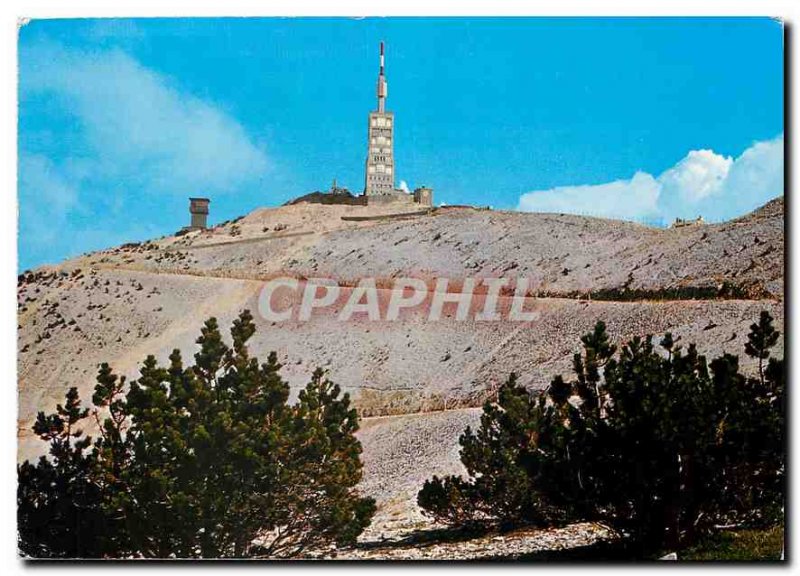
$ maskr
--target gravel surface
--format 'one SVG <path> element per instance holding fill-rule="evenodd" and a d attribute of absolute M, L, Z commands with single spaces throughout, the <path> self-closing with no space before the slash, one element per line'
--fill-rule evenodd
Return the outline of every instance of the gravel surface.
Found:
<path fill-rule="evenodd" d="M 372 525 L 362 536 L 367 539 L 380 539 L 425 525 L 427 521 L 416 504 L 416 495 L 425 481 L 434 475 L 464 474 L 464 470 L 459 458 L 458 438 L 468 426 L 476 427 L 479 423 L 481 409 L 469 409 L 402 416 L 370 418 L 364 419 L 358 435 L 363 447 L 364 474 L 360 487 L 363 492 L 376 499 L 378 511 Z"/>
<path fill-rule="evenodd" d="M 332 552 L 319 556 L 328 559 L 351 560 L 441 561 L 448 560 L 514 560 L 533 554 L 546 551 L 550 552 L 590 545 L 600 540 L 608 540 L 614 538 L 613 532 L 601 525 L 589 523 L 580 523 L 560 528 L 519 530 L 511 533 L 482 536 L 458 541 L 436 540 L 424 543 L 413 540 L 391 539 L 363 542 L 359 547 Z"/>
<path fill-rule="evenodd" d="M 304 276 L 328 276 L 345 281 L 364 277 L 391 278 L 404 275 L 426 278 L 500 277 L 528 277 L 534 290 L 560 296 L 590 290 L 630 288 L 648 290 L 693 287 L 715 287 L 726 281 L 740 288 L 783 297 L 783 198 L 778 198 L 746 217 L 720 224 L 658 229 L 627 222 L 570 215 L 490 211 L 467 208 L 438 209 L 429 214 L 396 221 L 358 222 L 340 220 L 345 215 L 375 215 L 380 208 L 304 204 L 258 210 L 234 223 L 228 223 L 207 231 L 156 240 L 146 250 L 141 246 L 111 249 L 73 260 L 71 264 L 118 265 L 154 270 L 251 278 L 267 277 L 288 272 Z"/>
<path fill-rule="evenodd" d="M 280 275 L 333 277 L 346 286 L 365 275 L 387 280 L 401 274 L 422 278 L 529 277 L 537 291 L 551 296 L 528 301 L 540 315 L 532 322 L 457 322 L 449 309 L 439 322 L 430 322 L 422 311 L 410 311 L 394 322 L 370 322 L 361 317 L 345 323 L 335 320 L 350 290 L 329 311 L 304 322 L 272 323 L 255 314 L 258 330 L 250 343 L 251 353 L 262 358 L 275 349 L 294 396 L 319 365 L 352 396 L 363 415 L 386 416 L 364 419 L 360 433 L 365 467 L 361 489 L 379 502 L 378 515 L 364 536 L 365 541 L 382 541 L 428 526 L 415 503 L 416 491 L 431 474 L 461 473 L 457 441 L 466 426 L 477 423 L 480 405 L 514 370 L 531 389 L 544 388 L 555 374 L 568 374 L 581 336 L 601 318 L 617 344 L 631 337 L 670 331 L 684 343 L 695 342 L 708 357 L 727 352 L 742 355 L 747 330 L 763 308 L 770 311 L 783 331 L 784 226 L 782 198 L 747 216 L 727 223 L 661 230 L 629 223 L 557 214 L 528 214 L 455 208 L 397 221 L 342 221 L 342 215 L 376 215 L 377 208 L 301 205 L 258 210 L 240 220 L 208 230 L 105 250 L 23 274 L 18 285 L 18 459 L 35 458 L 47 449 L 29 431 L 38 410 L 52 410 L 70 386 L 77 386 L 86 401 L 91 395 L 98 364 L 107 360 L 117 372 L 135 378 L 138 364 L 150 353 L 164 362 L 175 347 L 191 359 L 203 320 L 215 315 L 225 330 L 244 307 L 256 311 L 263 279 Z M 573 292 L 623 287 L 653 290 L 669 288 L 718 286 L 725 282 L 754 292 L 748 299 L 613 302 L 575 299 Z M 542 542 L 574 532 L 580 540 L 590 529 L 521 536 L 515 546 L 532 550 Z M 513 554 L 486 539 L 473 543 L 483 556 Z M 415 553 L 457 558 L 463 551 L 426 548 Z M 299 295 L 288 295 L 283 304 L 299 305 Z M 381 555 L 412 554 L 394 547 Z M 743 369 L 753 371 L 753 363 L 742 356 Z M 783 338 L 775 352 L 783 356 Z M 378 554 L 360 549 L 351 554 Z"/>

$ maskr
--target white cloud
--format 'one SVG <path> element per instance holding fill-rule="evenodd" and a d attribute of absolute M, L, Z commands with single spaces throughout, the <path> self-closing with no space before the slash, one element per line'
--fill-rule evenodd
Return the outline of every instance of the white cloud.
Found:
<path fill-rule="evenodd" d="M 398 188 L 406 193 L 411 193 L 411 191 L 408 186 L 407 182 L 404 180 L 400 180 L 400 182 Z"/>
<path fill-rule="evenodd" d="M 676 164 L 657 177 L 644 172 L 637 172 L 631 179 L 596 185 L 565 186 L 525 193 L 520 197 L 518 209 L 526 211 L 575 213 L 622 219 L 672 221 L 675 217 L 689 218 L 701 215 L 708 221 L 726 220 L 743 214 L 783 194 L 783 135 L 774 139 L 756 143 L 735 159 L 717 154 L 711 150 L 694 150 Z"/>
<path fill-rule="evenodd" d="M 735 217 L 760 205 L 773 198 L 783 194 L 784 188 L 784 139 L 782 135 L 774 139 L 756 143 L 745 151 L 732 165 L 719 198 L 722 202 L 715 202 L 721 206 L 708 206 L 703 208 L 709 210 L 717 209 L 725 219 Z"/>
<path fill-rule="evenodd" d="M 159 228 L 154 222 L 155 218 L 129 218 L 123 196 L 111 194 L 99 202 L 94 198 L 93 206 L 86 206 L 83 201 L 89 194 L 86 190 L 80 191 L 84 185 L 85 167 L 81 162 L 67 161 L 60 167 L 44 155 L 22 152 L 19 158 L 19 219 L 20 269 L 25 269 L 37 264 L 56 261 L 67 256 L 136 239 L 150 238 L 159 235 Z"/>
<path fill-rule="evenodd" d="M 74 185 L 62 176 L 53 163 L 46 156 L 31 154 L 22 154 L 19 159 L 19 185 L 21 189 L 35 191 L 38 201 L 36 206 L 20 202 L 20 234 L 25 237 L 33 237 L 44 243 L 50 243 L 56 240 L 63 227 L 66 213 L 75 208 L 78 198 L 78 192 Z"/>
<path fill-rule="evenodd" d="M 520 199 L 518 209 L 525 211 L 575 213 L 622 219 L 629 219 L 651 214 L 655 212 L 660 187 L 657 181 L 648 173 L 638 172 L 629 180 L 621 180 L 598 185 L 585 185 L 558 187 L 548 190 L 525 193 Z"/>
<path fill-rule="evenodd" d="M 678 199 L 688 202 L 695 203 L 718 191 L 723 184 L 733 162 L 732 158 L 719 155 L 710 150 L 693 150 L 673 167 L 664 172 L 659 178 L 665 193 L 673 193 Z"/>
<path fill-rule="evenodd" d="M 21 61 L 26 63 L 21 88 L 24 94 L 53 93 L 63 98 L 76 117 L 88 145 L 96 155 L 96 169 L 113 176 L 133 177 L 146 188 L 141 192 L 174 192 L 185 195 L 186 191 L 233 192 L 239 186 L 260 176 L 268 167 L 266 155 L 250 139 L 241 125 L 217 106 L 172 87 L 168 79 L 143 66 L 127 54 L 118 50 L 81 52 L 46 43 L 24 50 Z"/>
<path fill-rule="evenodd" d="M 163 227 L 177 225 L 172 215 L 185 213 L 184 199 L 193 195 L 208 195 L 213 198 L 249 191 L 271 168 L 266 154 L 235 118 L 216 103 L 199 98 L 174 85 L 170 79 L 150 69 L 119 49 L 76 50 L 51 42 L 43 41 L 20 47 L 20 105 L 21 115 L 19 177 L 21 265 L 58 260 L 64 256 L 165 232 Z"/>

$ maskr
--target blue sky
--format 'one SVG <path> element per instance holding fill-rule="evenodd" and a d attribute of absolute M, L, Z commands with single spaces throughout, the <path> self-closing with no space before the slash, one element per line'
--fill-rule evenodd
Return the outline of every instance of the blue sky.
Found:
<path fill-rule="evenodd" d="M 19 145 L 20 270 L 90 250 L 171 233 L 187 223 L 188 196 L 211 196 L 211 222 L 218 222 L 319 189 L 327 189 L 333 177 L 357 193 L 363 188 L 367 112 L 374 108 L 378 42 L 387 41 L 388 108 L 396 114 L 396 182 L 434 187 L 436 202 L 489 205 L 496 208 L 572 212 L 649 221 L 668 221 L 677 216 L 721 220 L 744 213 L 783 192 L 783 33 L 780 23 L 767 19 L 457 19 L 233 19 L 52 20 L 31 22 L 20 30 Z"/>

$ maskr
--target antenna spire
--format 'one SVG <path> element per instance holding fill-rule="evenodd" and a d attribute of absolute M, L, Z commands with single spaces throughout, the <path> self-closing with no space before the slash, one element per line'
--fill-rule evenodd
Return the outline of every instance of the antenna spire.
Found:
<path fill-rule="evenodd" d="M 385 109 L 385 100 L 388 94 L 388 84 L 385 77 L 385 49 L 384 42 L 380 41 L 380 67 L 377 85 L 378 107 L 378 112 L 384 113 Z"/>

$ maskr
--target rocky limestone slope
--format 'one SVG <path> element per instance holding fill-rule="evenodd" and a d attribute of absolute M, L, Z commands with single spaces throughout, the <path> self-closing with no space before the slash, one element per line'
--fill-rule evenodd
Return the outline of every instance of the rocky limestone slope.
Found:
<path fill-rule="evenodd" d="M 783 297 L 783 198 L 779 198 L 746 217 L 720 224 L 658 229 L 627 222 L 569 215 L 505 212 L 464 208 L 437 208 L 425 215 L 411 214 L 406 218 L 356 221 L 341 218 L 379 216 L 379 208 L 304 204 L 258 210 L 241 219 L 209 230 L 100 252 L 72 261 L 69 265 L 135 268 L 143 270 L 258 279 L 286 273 L 302 276 L 329 276 L 346 282 L 364 277 L 391 278 L 402 276 L 445 278 L 513 276 L 530 278 L 534 292 L 556 296 L 575 296 L 583 292 L 619 289 L 654 291 L 685 288 L 716 288 L 727 282 L 745 297 Z"/>
<path fill-rule="evenodd" d="M 38 456 L 44 447 L 29 432 L 37 410 L 51 410 L 70 386 L 77 386 L 86 400 L 90 397 L 98 364 L 106 360 L 119 372 L 135 378 L 137 364 L 151 352 L 164 362 L 174 347 L 190 358 L 203 320 L 214 315 L 225 328 L 243 307 L 256 311 L 263 280 L 281 275 L 334 278 L 348 292 L 359 278 L 412 276 L 424 279 L 482 277 L 531 278 L 529 305 L 540 314 L 535 322 L 457 322 L 451 314 L 431 323 L 422 311 L 405 314 L 397 321 L 335 320 L 340 304 L 308 321 L 268 322 L 256 314 L 258 330 L 251 343 L 252 353 L 263 358 L 274 349 L 284 365 L 283 374 L 296 393 L 318 365 L 355 398 L 366 418 L 360 435 L 365 449 L 364 490 L 378 498 L 380 509 L 373 530 L 422 521 L 413 497 L 426 476 L 460 471 L 456 440 L 466 424 L 476 422 L 478 405 L 514 370 L 530 388 L 543 388 L 556 373 L 568 373 L 580 337 L 599 319 L 604 319 L 614 340 L 669 330 L 710 356 L 725 352 L 741 354 L 748 327 L 763 309 L 769 310 L 783 330 L 784 231 L 783 200 L 778 199 L 747 216 L 727 223 L 660 230 L 625 222 L 556 214 L 531 214 L 455 208 L 388 218 L 376 207 L 301 204 L 260 210 L 212 229 L 108 249 L 20 275 L 18 290 L 19 458 Z"/>

